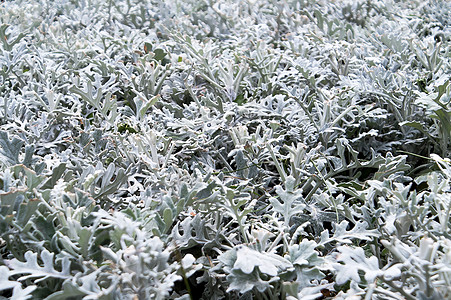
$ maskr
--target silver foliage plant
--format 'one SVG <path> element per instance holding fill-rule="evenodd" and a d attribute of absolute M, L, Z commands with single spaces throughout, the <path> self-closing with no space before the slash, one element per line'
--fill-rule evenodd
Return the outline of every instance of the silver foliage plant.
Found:
<path fill-rule="evenodd" d="M 16 299 L 451 299 L 451 110 L 450 1 L 422 1 L 198 0 L 111 0 L 5 1 L 0 6 L 0 298 Z"/>

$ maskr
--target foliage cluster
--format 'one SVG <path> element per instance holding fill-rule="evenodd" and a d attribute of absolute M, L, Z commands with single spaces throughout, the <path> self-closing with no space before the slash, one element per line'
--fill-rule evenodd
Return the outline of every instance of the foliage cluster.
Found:
<path fill-rule="evenodd" d="M 435 0 L 422 1 L 230 0 L 84 0 L 32 1 L 1 1 L 0 11 L 0 298 L 26 299 L 451 299 L 451 47 L 451 2 Z"/>

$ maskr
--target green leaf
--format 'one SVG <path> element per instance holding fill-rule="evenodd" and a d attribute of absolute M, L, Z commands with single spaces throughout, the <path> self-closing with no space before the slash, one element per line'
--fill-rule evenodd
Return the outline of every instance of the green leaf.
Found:
<path fill-rule="evenodd" d="M 47 220 L 44 216 L 40 215 L 42 216 L 37 216 L 34 220 L 34 225 L 39 232 L 41 233 L 44 240 L 51 240 L 55 233 L 55 229 L 53 221 L 54 217 L 50 215 Z"/>
<path fill-rule="evenodd" d="M 227 290 L 227 292 L 235 291 L 239 291 L 241 293 L 245 293 L 250 291 L 254 288 L 261 292 L 263 292 L 267 289 L 271 287 L 270 282 L 262 279 L 257 273 L 246 274 L 239 270 L 232 270 L 232 273 L 227 276 L 227 280 L 230 284 Z M 277 280 L 278 278 L 276 277 L 272 280 Z"/>
<path fill-rule="evenodd" d="M 154 50 L 154 59 L 158 61 L 162 61 L 167 54 L 164 50 L 158 48 Z"/>
<path fill-rule="evenodd" d="M 147 54 L 151 52 L 152 50 L 152 44 L 147 42 L 145 42 L 144 45 L 144 52 Z"/>
<path fill-rule="evenodd" d="M 39 204 L 41 203 L 39 200 L 35 199 L 30 199 L 25 203 L 21 203 L 18 210 L 16 218 L 17 218 L 17 223 L 21 226 L 23 227 L 27 225 L 32 217 L 37 213 L 37 209 Z"/>
<path fill-rule="evenodd" d="M 64 173 L 64 172 L 66 169 L 66 163 L 62 163 L 57 166 L 58 167 L 53 168 L 51 177 L 48 179 L 46 181 L 41 188 L 44 190 L 45 189 L 53 188 L 58 180 L 61 178 Z"/>
<path fill-rule="evenodd" d="M 23 165 L 16 165 L 11 168 L 13 172 L 15 177 L 19 179 L 26 179 L 26 184 L 29 191 L 31 191 L 35 188 L 38 187 L 45 178 L 44 176 L 38 175 L 32 170 L 28 168 Z"/>
<path fill-rule="evenodd" d="M 409 121 L 405 121 L 398 124 L 401 126 L 409 126 L 419 130 L 420 131 L 425 133 L 424 124 L 423 122 Z"/>
<path fill-rule="evenodd" d="M 25 38 L 25 34 L 23 33 L 18 34 L 14 40 L 12 41 L 10 41 L 10 39 L 9 35 L 6 34 L 6 30 L 11 26 L 8 24 L 2 24 L 0 27 L 0 41 L 2 42 L 4 50 L 9 51 L 11 51 L 12 50 L 14 45 L 20 42 L 20 41 L 24 36 Z"/>
<path fill-rule="evenodd" d="M 394 157 L 391 153 L 387 153 L 386 157 L 385 158 L 385 162 L 380 164 L 378 170 L 375 174 L 374 176 L 374 180 L 382 181 L 385 178 L 389 178 L 393 177 L 396 173 L 400 173 L 409 170 L 411 167 L 407 164 L 406 163 L 407 156 L 405 155 L 401 155 Z"/>
<path fill-rule="evenodd" d="M 166 232 L 172 227 L 173 221 L 173 217 L 172 210 L 169 208 L 165 208 L 163 212 L 163 219 L 165 224 L 165 228 L 164 232 Z"/>
<path fill-rule="evenodd" d="M 9 139 L 8 134 L 6 131 L 0 131 L 0 156 L 1 160 L 8 162 L 10 165 L 14 165 L 19 163 L 19 155 L 21 151 L 22 146 L 24 145 L 24 141 L 21 139 L 15 137 L 14 136 L 12 140 Z"/>

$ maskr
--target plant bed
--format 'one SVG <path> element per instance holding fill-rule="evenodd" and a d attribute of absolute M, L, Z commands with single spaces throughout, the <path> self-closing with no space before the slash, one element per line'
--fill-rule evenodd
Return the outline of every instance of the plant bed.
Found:
<path fill-rule="evenodd" d="M 0 2 L 0 298 L 23 299 L 451 299 L 451 168 L 450 1 L 301 1 L 251 0 L 235 1 L 85 0 L 31 1 L 18 0 Z"/>

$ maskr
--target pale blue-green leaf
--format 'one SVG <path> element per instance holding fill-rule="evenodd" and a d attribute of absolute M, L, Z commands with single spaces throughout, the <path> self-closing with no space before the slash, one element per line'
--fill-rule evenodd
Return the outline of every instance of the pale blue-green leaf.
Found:
<path fill-rule="evenodd" d="M 20 276 L 18 280 L 24 280 L 30 278 L 38 278 L 36 282 L 43 280 L 47 278 L 58 278 L 65 279 L 69 278 L 70 274 L 70 262 L 68 258 L 63 258 L 61 262 L 62 266 L 62 271 L 55 270 L 53 260 L 54 254 L 49 252 L 48 250 L 44 249 L 41 253 L 41 259 L 43 262 L 43 266 L 39 266 L 37 259 L 37 253 L 33 253 L 32 251 L 25 252 L 25 263 L 15 259 L 5 261 L 6 265 L 11 269 L 10 273 L 11 275 L 20 274 L 29 274 L 24 276 Z"/>

